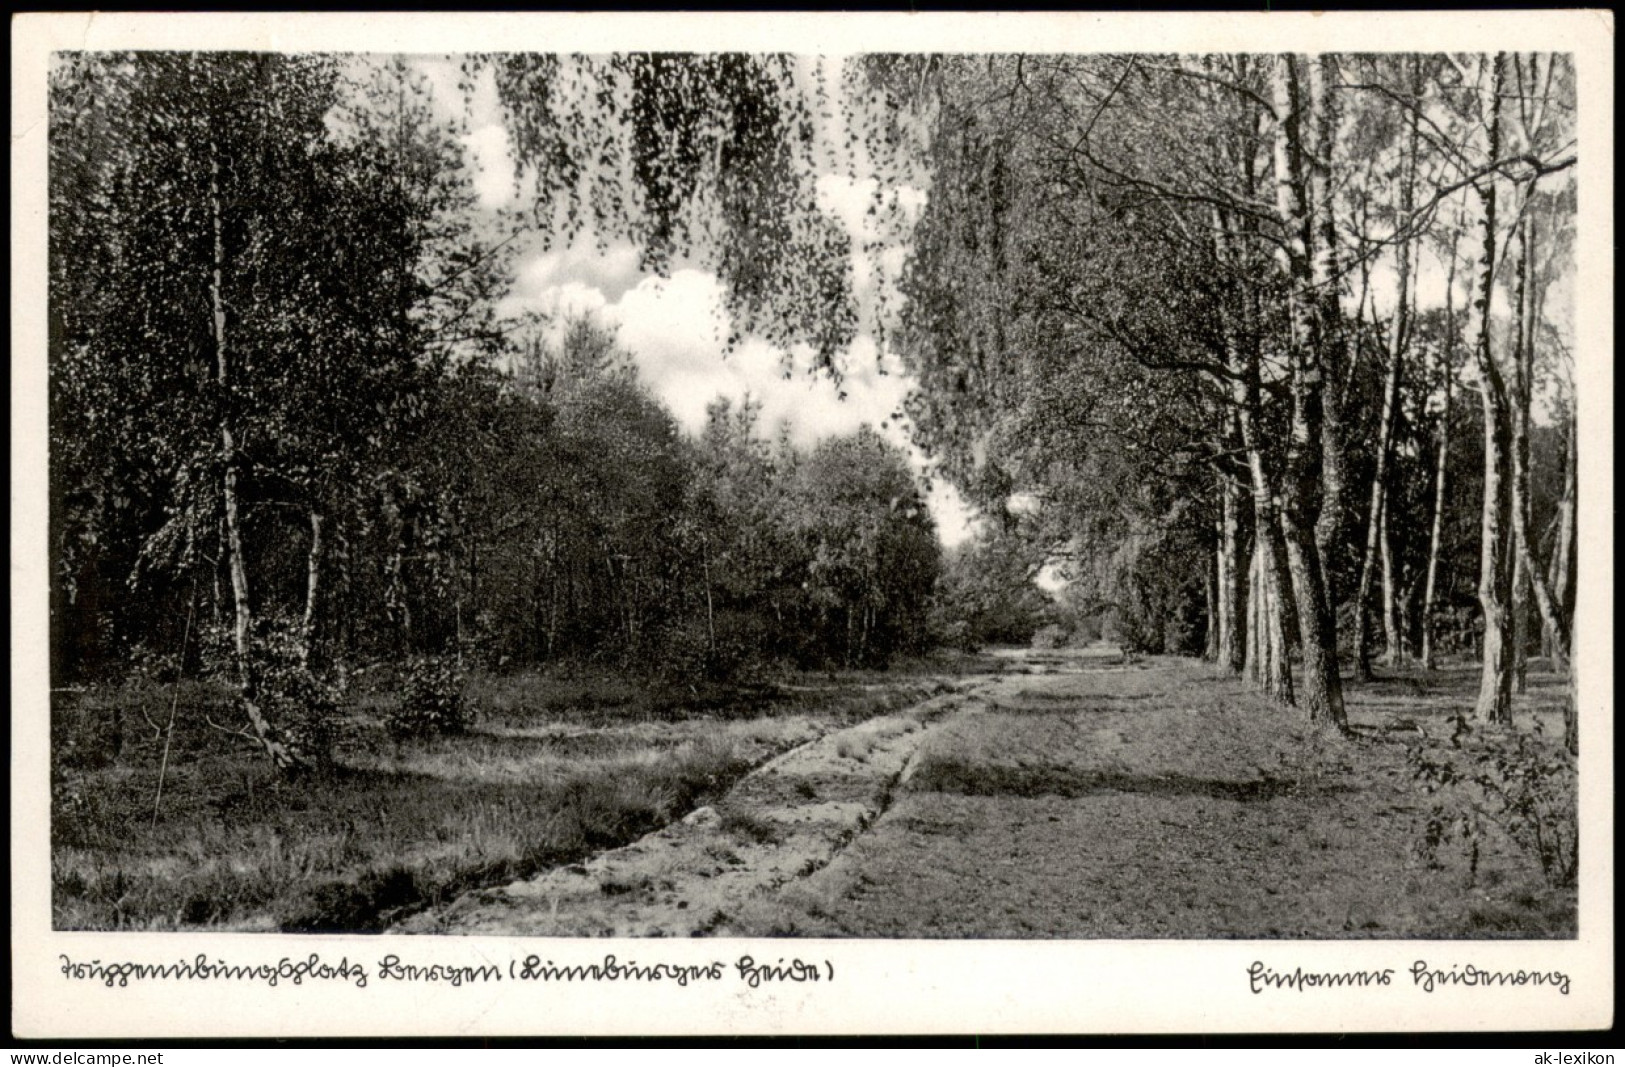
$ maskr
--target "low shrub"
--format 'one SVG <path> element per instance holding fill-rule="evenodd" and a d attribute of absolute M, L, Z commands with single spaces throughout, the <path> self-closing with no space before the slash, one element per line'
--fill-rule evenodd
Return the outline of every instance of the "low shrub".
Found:
<path fill-rule="evenodd" d="M 1440 849 L 1453 844 L 1467 855 L 1470 878 L 1476 879 L 1485 835 L 1492 827 L 1537 862 L 1548 884 L 1565 888 L 1576 885 L 1578 873 L 1578 814 L 1575 759 L 1561 744 L 1545 736 L 1538 724 L 1533 731 L 1474 730 L 1463 716 L 1459 718 L 1448 748 L 1412 747 L 1407 758 L 1413 778 L 1436 801 L 1421 820 L 1417 850 L 1424 859 L 1435 863 Z"/>
<path fill-rule="evenodd" d="M 658 675 L 670 682 L 684 683 L 698 681 L 725 683 L 747 679 L 761 672 L 763 666 L 760 651 L 769 643 L 770 635 L 763 621 L 750 613 L 735 611 L 718 611 L 709 621 L 689 620 L 669 627 L 662 636 L 653 665 Z"/>
<path fill-rule="evenodd" d="M 1034 633 L 1031 644 L 1032 649 L 1046 651 L 1059 649 L 1066 646 L 1068 638 L 1068 631 L 1058 624 L 1051 623 L 1042 627 Z"/>
<path fill-rule="evenodd" d="M 255 693 L 266 718 L 279 730 L 290 747 L 312 763 L 322 764 L 330 761 L 341 699 L 339 688 L 309 668 L 302 653 L 303 640 L 297 623 L 280 618 L 264 621 L 256 634 L 252 647 Z"/>
<path fill-rule="evenodd" d="M 473 722 L 473 708 L 465 696 L 465 674 L 454 658 L 443 656 L 419 656 L 409 660 L 401 680 L 400 704 L 386 716 L 386 725 L 391 734 L 399 738 L 464 733 Z"/>

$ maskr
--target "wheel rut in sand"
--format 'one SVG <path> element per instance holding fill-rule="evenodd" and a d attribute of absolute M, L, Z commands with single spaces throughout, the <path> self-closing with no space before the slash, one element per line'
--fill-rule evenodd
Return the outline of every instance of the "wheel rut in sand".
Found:
<path fill-rule="evenodd" d="M 885 811 L 900 780 L 931 725 L 956 712 L 975 713 L 1008 681 L 996 675 L 965 679 L 955 690 L 839 731 L 785 752 L 744 777 L 723 799 L 633 843 L 529 879 L 464 894 L 448 904 L 410 917 L 389 932 L 400 933 L 639 937 L 725 935 L 730 917 L 740 905 L 821 869 Z"/>

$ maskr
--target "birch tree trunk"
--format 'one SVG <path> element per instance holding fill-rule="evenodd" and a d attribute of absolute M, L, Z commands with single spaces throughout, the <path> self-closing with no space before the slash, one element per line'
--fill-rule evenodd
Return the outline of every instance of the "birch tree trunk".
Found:
<path fill-rule="evenodd" d="M 1294 686 L 1286 653 L 1285 574 L 1283 550 L 1272 481 L 1255 427 L 1254 414 L 1260 405 L 1259 360 L 1251 335 L 1238 339 L 1228 330 L 1232 368 L 1239 373 L 1232 383 L 1238 430 L 1246 453 L 1251 490 L 1254 534 L 1248 599 L 1249 637 L 1244 656 L 1249 676 L 1265 694 L 1286 705 L 1294 702 Z"/>
<path fill-rule="evenodd" d="M 1446 499 L 1450 429 L 1455 371 L 1454 354 L 1456 339 L 1456 324 L 1454 300 L 1455 290 L 1457 236 L 1453 232 L 1449 253 L 1446 293 L 1446 334 L 1443 351 L 1444 377 L 1443 409 L 1440 415 L 1438 452 L 1435 476 L 1434 502 L 1424 597 L 1421 616 L 1421 657 L 1424 668 L 1431 671 L 1435 667 L 1434 628 L 1433 613 L 1437 595 L 1437 581 Z"/>
<path fill-rule="evenodd" d="M 1250 631 L 1247 652 L 1247 669 L 1250 680 L 1268 696 L 1283 704 L 1292 705 L 1295 699 L 1293 681 L 1287 656 L 1282 591 L 1285 587 L 1277 575 L 1280 570 L 1280 551 L 1269 535 L 1255 536 L 1251 557 L 1248 605 Z"/>
<path fill-rule="evenodd" d="M 1219 601 L 1223 567 L 1222 521 L 1215 524 L 1215 532 L 1222 537 L 1216 540 L 1214 550 L 1210 554 L 1203 585 L 1207 624 L 1205 630 L 1203 657 L 1204 661 L 1217 663 L 1219 659 L 1220 635 L 1221 626 Z"/>
<path fill-rule="evenodd" d="M 1245 650 L 1238 632 L 1242 591 L 1239 570 L 1240 491 L 1233 474 L 1227 471 L 1221 475 L 1221 505 L 1218 586 L 1219 639 L 1217 652 L 1219 663 L 1234 673 L 1241 673 L 1245 659 Z"/>
<path fill-rule="evenodd" d="M 1402 377 L 1402 365 L 1408 341 L 1413 242 L 1407 238 L 1398 243 L 1396 270 L 1396 302 L 1390 326 L 1389 361 L 1384 387 L 1366 537 L 1355 607 L 1354 655 L 1359 676 L 1365 680 L 1371 677 L 1370 663 L 1368 606 L 1379 542 L 1379 530 L 1385 531 L 1387 515 L 1386 482 Z M 1414 211 L 1415 166 L 1418 149 L 1418 120 L 1414 111 L 1411 115 L 1400 197 L 1400 217 L 1408 219 Z M 1413 92 L 1417 90 L 1417 60 L 1413 57 Z"/>
<path fill-rule="evenodd" d="M 1484 619 L 1481 685 L 1474 713 L 1484 722 L 1507 723 L 1511 722 L 1512 662 L 1509 623 L 1512 577 L 1510 541 L 1512 512 L 1508 460 L 1510 443 L 1504 406 L 1493 395 L 1494 390 L 1486 385 L 1481 391 L 1485 425 L 1484 436 L 1485 461 L 1483 510 L 1481 520 L 1481 565 L 1479 596 Z"/>
<path fill-rule="evenodd" d="M 1533 313 L 1531 218 L 1525 215 L 1515 227 L 1518 243 L 1518 258 L 1515 265 L 1514 331 L 1509 402 L 1512 432 L 1511 453 L 1513 475 L 1514 543 L 1514 568 L 1512 614 L 1514 689 L 1518 694 L 1526 691 L 1528 647 L 1530 632 L 1531 573 L 1527 563 L 1531 551 L 1524 539 L 1529 525 L 1530 502 L 1527 472 L 1529 461 L 1529 409 L 1532 377 Z"/>
<path fill-rule="evenodd" d="M 1405 293 L 1409 270 L 1409 242 L 1402 242 L 1399 269 L 1400 295 L 1393 322 L 1389 365 L 1385 381 L 1379 426 L 1375 468 L 1370 496 L 1370 509 L 1355 608 L 1354 652 L 1358 674 L 1363 679 L 1371 678 L 1370 663 L 1368 605 L 1375 572 L 1381 532 L 1385 527 L 1387 469 L 1399 392 L 1403 342 Z"/>
<path fill-rule="evenodd" d="M 1556 626 L 1553 630 L 1553 645 L 1572 649 L 1575 598 L 1577 475 L 1578 452 L 1577 435 L 1577 421 L 1571 421 L 1569 428 L 1565 489 L 1560 511 L 1558 542 L 1553 559 L 1554 575 L 1552 585 L 1557 602 Z M 1572 753 L 1578 753 L 1578 703 L 1577 672 L 1571 660 L 1569 667 L 1569 690 L 1564 719 L 1566 748 Z"/>
<path fill-rule="evenodd" d="M 1516 659 L 1518 689 L 1523 689 L 1526 657 L 1528 598 L 1531 593 L 1541 615 L 1544 631 L 1556 635 L 1551 647 L 1560 669 L 1566 665 L 1567 649 L 1557 605 L 1544 573 L 1535 563 L 1530 535 L 1531 516 L 1530 453 L 1528 432 L 1533 373 L 1533 357 L 1539 301 L 1533 263 L 1536 234 L 1533 217 L 1526 216 L 1521 225 L 1520 272 L 1518 282 L 1518 307 L 1516 367 L 1512 417 L 1512 488 L 1516 575 L 1515 592 L 1522 595 L 1515 601 L 1518 611 L 1515 632 L 1519 642 Z"/>
<path fill-rule="evenodd" d="M 1231 400 L 1237 435 L 1245 452 L 1251 491 L 1254 533 L 1249 572 L 1248 615 L 1248 640 L 1243 651 L 1247 675 L 1265 694 L 1284 704 L 1293 704 L 1295 695 L 1287 652 L 1284 590 L 1288 588 L 1273 482 L 1255 426 L 1262 402 L 1262 393 L 1256 292 L 1241 293 L 1239 315 L 1235 309 L 1221 309 L 1221 323 L 1231 384 Z M 1217 257 L 1239 277 L 1247 272 L 1239 270 L 1227 223 L 1221 213 L 1213 214 Z"/>
<path fill-rule="evenodd" d="M 1340 598 L 1337 586 L 1336 556 L 1344 524 L 1347 477 L 1343 400 L 1341 388 L 1347 356 L 1347 334 L 1340 302 L 1341 282 L 1331 172 L 1337 153 L 1340 113 L 1334 57 L 1324 53 L 1307 63 L 1308 95 L 1306 102 L 1314 137 L 1312 155 L 1304 166 L 1312 228 L 1316 238 L 1311 255 L 1312 280 L 1318 332 L 1315 349 L 1318 386 L 1320 465 L 1320 500 L 1314 524 L 1314 538 L 1332 633 L 1330 649 L 1335 661 L 1335 614 Z"/>
<path fill-rule="evenodd" d="M 318 511 L 312 510 L 309 516 L 311 527 L 311 538 L 307 560 L 307 584 L 305 608 L 301 626 L 300 657 L 301 665 L 308 668 L 315 636 L 322 560 L 324 549 L 324 516 Z"/>
<path fill-rule="evenodd" d="M 1380 535 L 1380 549 L 1383 584 L 1382 611 L 1385 643 L 1384 662 L 1389 666 L 1399 666 L 1405 662 L 1408 654 L 1404 638 L 1398 586 L 1399 578 L 1393 559 L 1391 531 L 1389 524 L 1389 513 L 1386 504 L 1383 508 Z"/>
<path fill-rule="evenodd" d="M 288 772 L 306 764 L 305 758 L 290 747 L 280 732 L 264 715 L 258 703 L 257 680 L 251 650 L 253 619 L 241 527 L 238 488 L 239 463 L 228 334 L 228 321 L 223 289 L 225 261 L 218 147 L 212 141 L 209 145 L 209 207 L 212 231 L 212 257 L 209 289 L 216 363 L 216 378 L 220 396 L 219 421 L 223 465 L 222 494 L 225 538 L 233 597 L 233 649 L 238 673 L 241 703 L 257 739 L 278 770 Z"/>
<path fill-rule="evenodd" d="M 1475 717 L 1488 724 L 1510 724 L 1513 669 L 1509 609 L 1512 596 L 1512 546 L 1510 542 L 1514 511 L 1510 471 L 1511 419 L 1506 400 L 1507 390 L 1493 351 L 1492 317 L 1497 245 L 1497 192 L 1493 176 L 1478 190 L 1483 206 L 1483 239 L 1478 301 L 1481 327 L 1475 348 L 1484 426 L 1484 464 L 1479 595 L 1484 627 L 1480 689 L 1475 706 Z M 1504 53 L 1494 56 L 1493 93 L 1488 129 L 1489 158 L 1499 158 L 1501 98 L 1504 86 Z"/>
<path fill-rule="evenodd" d="M 1315 297 L 1334 281 L 1323 275 L 1325 258 L 1315 254 L 1316 215 L 1310 195 L 1309 163 L 1304 142 L 1305 126 L 1314 127 L 1317 77 L 1308 77 L 1311 64 L 1299 56 L 1284 56 L 1277 61 L 1274 78 L 1276 125 L 1274 146 L 1278 210 L 1286 235 L 1286 254 L 1291 278 L 1292 420 L 1280 518 L 1295 602 L 1304 679 L 1298 703 L 1311 721 L 1342 730 L 1346 725 L 1337 660 L 1335 618 L 1330 600 L 1324 559 L 1319 549 L 1324 486 L 1322 465 L 1326 450 L 1323 423 L 1325 384 L 1323 357 L 1325 302 Z"/>
<path fill-rule="evenodd" d="M 1249 551 L 1247 580 L 1246 631 L 1246 661 L 1244 665 L 1244 675 L 1255 684 L 1261 683 L 1261 674 L 1259 670 L 1259 652 L 1261 648 L 1259 622 L 1259 605 L 1260 597 L 1258 577 L 1259 561 L 1256 551 Z"/>
<path fill-rule="evenodd" d="M 1549 624 L 1545 628 L 1548 653 L 1560 642 L 1566 646 L 1572 640 L 1571 623 L 1574 601 L 1573 563 L 1575 550 L 1575 524 L 1577 477 L 1577 442 L 1575 425 L 1571 422 L 1566 432 L 1564 488 L 1558 507 L 1558 520 L 1549 575 L 1549 583 L 1556 610 L 1556 629 Z"/>

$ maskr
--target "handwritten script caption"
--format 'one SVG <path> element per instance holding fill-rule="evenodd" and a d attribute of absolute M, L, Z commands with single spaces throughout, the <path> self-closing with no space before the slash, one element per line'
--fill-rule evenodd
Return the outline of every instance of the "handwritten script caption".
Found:
<path fill-rule="evenodd" d="M 701 963 L 641 962 L 609 954 L 590 963 L 560 963 L 535 955 L 511 958 L 504 964 L 489 962 L 472 965 L 412 962 L 390 953 L 371 964 L 345 956 L 333 961 L 314 952 L 302 957 L 283 957 L 273 962 L 235 962 L 201 953 L 169 963 L 93 959 L 77 961 L 61 953 L 59 971 L 66 980 L 122 988 L 145 982 L 248 982 L 274 989 L 311 983 L 340 983 L 363 989 L 394 983 L 436 983 L 456 987 L 504 982 L 540 983 L 671 983 L 681 987 L 710 983 L 737 982 L 754 989 L 765 985 L 835 981 L 835 970 L 831 961 L 807 961 L 793 957 L 760 962 L 747 954 L 730 963 L 714 960 Z"/>
<path fill-rule="evenodd" d="M 1335 989 L 1408 987 L 1429 994 L 1449 988 L 1549 987 L 1566 996 L 1570 993 L 1570 976 L 1558 970 L 1490 970 L 1469 963 L 1435 966 L 1418 959 L 1404 970 L 1411 980 L 1396 982 L 1397 968 L 1339 971 L 1308 971 L 1300 967 L 1289 970 L 1277 970 L 1257 960 L 1246 969 L 1250 991 L 1255 994 L 1278 991 L 1308 992 L 1312 990 Z"/>

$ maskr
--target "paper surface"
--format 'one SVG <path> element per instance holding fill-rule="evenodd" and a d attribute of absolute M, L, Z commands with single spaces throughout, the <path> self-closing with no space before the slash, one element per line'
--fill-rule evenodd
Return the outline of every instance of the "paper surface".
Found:
<path fill-rule="evenodd" d="M 1613 15 L 1601 12 L 1525 12 L 1440 14 L 1037 15 L 1033 16 L 835 15 L 37 15 L 14 18 L 12 121 L 12 781 L 13 1031 L 27 1037 L 776 1033 L 1401 1031 L 1607 1028 L 1613 1003 L 1612 324 Z M 777 50 L 834 55 L 865 51 L 1388 51 L 1572 51 L 1579 74 L 1578 370 L 1581 446 L 1579 601 L 1576 628 L 1582 724 L 1580 938 L 1553 942 L 1149 942 L 615 941 L 55 932 L 50 928 L 46 532 L 46 62 L 52 50 L 133 48 L 433 52 L 485 50 Z M 245 966 L 311 959 L 365 965 L 367 987 L 339 978 L 291 981 L 70 982 L 62 960 L 170 963 L 199 957 Z M 619 980 L 569 984 L 513 978 L 532 954 L 562 964 L 595 964 L 612 954 L 622 963 L 723 966 L 726 980 L 684 984 Z M 1408 973 L 1418 959 L 1433 966 L 1565 972 L 1572 989 L 1417 989 Z M 1247 969 L 1258 961 L 1278 972 L 1394 971 L 1393 986 L 1253 993 Z M 735 966 L 746 954 L 764 962 L 799 958 L 833 974 L 817 982 L 747 984 Z M 495 968 L 504 980 L 402 982 L 380 976 L 378 962 L 391 955 L 420 967 Z"/>

